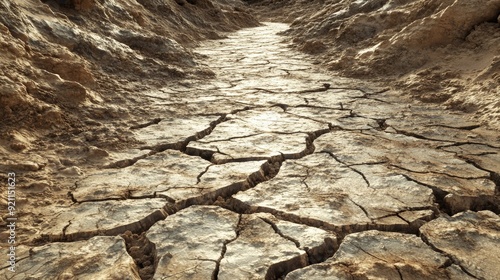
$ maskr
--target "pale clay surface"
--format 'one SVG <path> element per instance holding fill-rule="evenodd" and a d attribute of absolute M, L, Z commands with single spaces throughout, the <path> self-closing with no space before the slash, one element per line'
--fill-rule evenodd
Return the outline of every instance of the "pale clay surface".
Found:
<path fill-rule="evenodd" d="M 145 92 L 143 97 L 158 101 L 152 106 L 169 114 L 157 122 L 132 130 L 140 142 L 135 149 L 112 157 L 124 161 L 114 167 L 75 176 L 75 184 L 70 194 L 75 203 L 69 208 L 46 207 L 54 216 L 37 235 L 45 237 L 46 245 L 33 247 L 31 254 L 19 262 L 19 274 L 5 279 L 25 279 L 23 275 L 43 275 L 53 279 L 104 279 L 139 279 L 138 270 L 119 235 L 130 229 L 134 233 L 145 232 L 145 237 L 155 245 L 152 278 L 158 279 L 275 279 L 287 275 L 285 279 L 348 279 L 352 276 L 391 279 L 468 279 L 473 277 L 495 280 L 500 274 L 500 221 L 497 214 L 488 211 L 472 212 L 489 208 L 498 214 L 498 171 L 500 167 L 500 139 L 471 122 L 459 113 L 446 112 L 431 106 L 399 99 L 393 92 L 332 77 L 310 62 L 307 56 L 291 50 L 276 33 L 286 29 L 287 25 L 271 23 L 261 27 L 241 30 L 222 40 L 206 42 L 195 51 L 205 56 L 200 61 L 217 72 L 216 80 L 190 80 L 157 92 Z M 89 264 L 83 271 L 80 264 Z"/>

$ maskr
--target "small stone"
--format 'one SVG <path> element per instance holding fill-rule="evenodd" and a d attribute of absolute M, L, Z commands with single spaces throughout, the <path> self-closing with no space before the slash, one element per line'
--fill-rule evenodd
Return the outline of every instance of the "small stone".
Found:
<path fill-rule="evenodd" d="M 17 152 L 20 152 L 28 148 L 28 146 L 24 143 L 19 142 L 15 142 L 10 144 L 10 148 Z"/>
<path fill-rule="evenodd" d="M 32 183 L 28 186 L 29 191 L 32 192 L 44 192 L 48 190 L 50 190 L 50 184 L 49 182 L 44 180 L 45 181 L 40 181 Z"/>
<path fill-rule="evenodd" d="M 86 132 L 84 132 L 83 135 L 86 141 L 90 142 L 93 141 L 97 141 L 99 138 L 100 137 L 96 134 L 92 132 L 88 131 Z"/>
<path fill-rule="evenodd" d="M 61 170 L 60 173 L 67 176 L 82 176 L 84 173 L 80 168 L 76 166 L 72 166 Z"/>
<path fill-rule="evenodd" d="M 7 160 L 3 163 L 0 163 L 0 167 L 4 170 L 8 170 L 9 172 L 30 171 L 37 171 L 41 169 L 40 165 L 34 162 L 30 161 L 26 161 L 18 162 L 11 160 Z"/>
<path fill-rule="evenodd" d="M 64 158 L 63 158 L 59 159 L 59 160 L 62 165 L 70 167 L 76 165 L 76 162 L 72 160 Z"/>
<path fill-rule="evenodd" d="M 94 146 L 90 146 L 89 148 L 88 157 L 91 158 L 99 158 L 108 157 L 109 155 L 109 154 L 106 150 L 102 149 L 99 148 Z"/>

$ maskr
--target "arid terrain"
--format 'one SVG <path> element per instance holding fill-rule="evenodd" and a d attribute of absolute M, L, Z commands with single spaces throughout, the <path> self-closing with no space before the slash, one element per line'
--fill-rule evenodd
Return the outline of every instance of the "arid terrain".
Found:
<path fill-rule="evenodd" d="M 500 0 L 248 0 L 0 0 L 0 128 L 0 211 L 1 279 L 489 279 L 500 279 Z"/>

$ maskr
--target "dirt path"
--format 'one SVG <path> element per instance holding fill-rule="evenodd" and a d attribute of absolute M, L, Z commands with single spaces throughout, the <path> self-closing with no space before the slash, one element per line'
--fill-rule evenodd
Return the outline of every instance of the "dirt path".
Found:
<path fill-rule="evenodd" d="M 495 279 L 500 273 L 499 189 L 500 183 L 500 140 L 497 134 L 468 121 L 467 116 L 402 99 L 398 94 L 385 89 L 331 76 L 312 63 L 311 58 L 290 49 L 276 33 L 287 29 L 285 24 L 269 23 L 264 26 L 240 31 L 223 40 L 206 42 L 196 50 L 202 62 L 216 73 L 216 78 L 209 80 L 189 80 L 158 91 L 144 92 L 142 110 L 158 113 L 157 118 L 131 127 L 135 136 L 142 144 L 109 157 L 114 160 L 106 169 L 90 171 L 76 181 L 69 195 L 74 203 L 66 207 L 51 205 L 34 210 L 45 214 L 47 222 L 36 239 L 46 245 L 34 247 L 20 246 L 16 273 L 2 272 L 6 279 L 25 279 L 29 276 L 51 279 L 141 279 L 193 279 L 279 279 L 319 279 L 358 276 L 404 279 L 410 277 L 417 279 Z"/>

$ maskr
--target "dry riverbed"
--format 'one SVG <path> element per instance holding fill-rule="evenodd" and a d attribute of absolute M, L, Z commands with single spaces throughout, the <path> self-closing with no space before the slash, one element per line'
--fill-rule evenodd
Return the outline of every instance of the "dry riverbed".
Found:
<path fill-rule="evenodd" d="M 334 76 L 317 65 L 311 57 L 294 50 L 277 34 L 289 28 L 285 24 L 267 23 L 262 26 L 232 33 L 225 39 L 205 42 L 194 50 L 198 61 L 216 74 L 212 79 L 186 78 L 163 89 L 140 91 L 136 109 L 155 116 L 131 121 L 128 128 L 115 132 L 125 139 L 119 148 L 93 147 L 89 142 L 117 137 L 113 134 L 80 133 L 64 147 L 48 143 L 45 154 L 21 163 L 4 161 L 3 168 L 14 170 L 23 183 L 17 187 L 18 216 L 16 273 L 11 273 L 5 262 L 1 273 L 5 279 L 246 279 L 349 279 L 354 278 L 420 279 L 497 279 L 500 274 L 500 202 L 500 136 L 470 119 L 468 115 L 404 98 L 400 93 L 378 85 Z M 2 231 L 1 242 L 7 241 L 10 231 Z M 8 195 L 2 191 L 2 201 Z"/>

